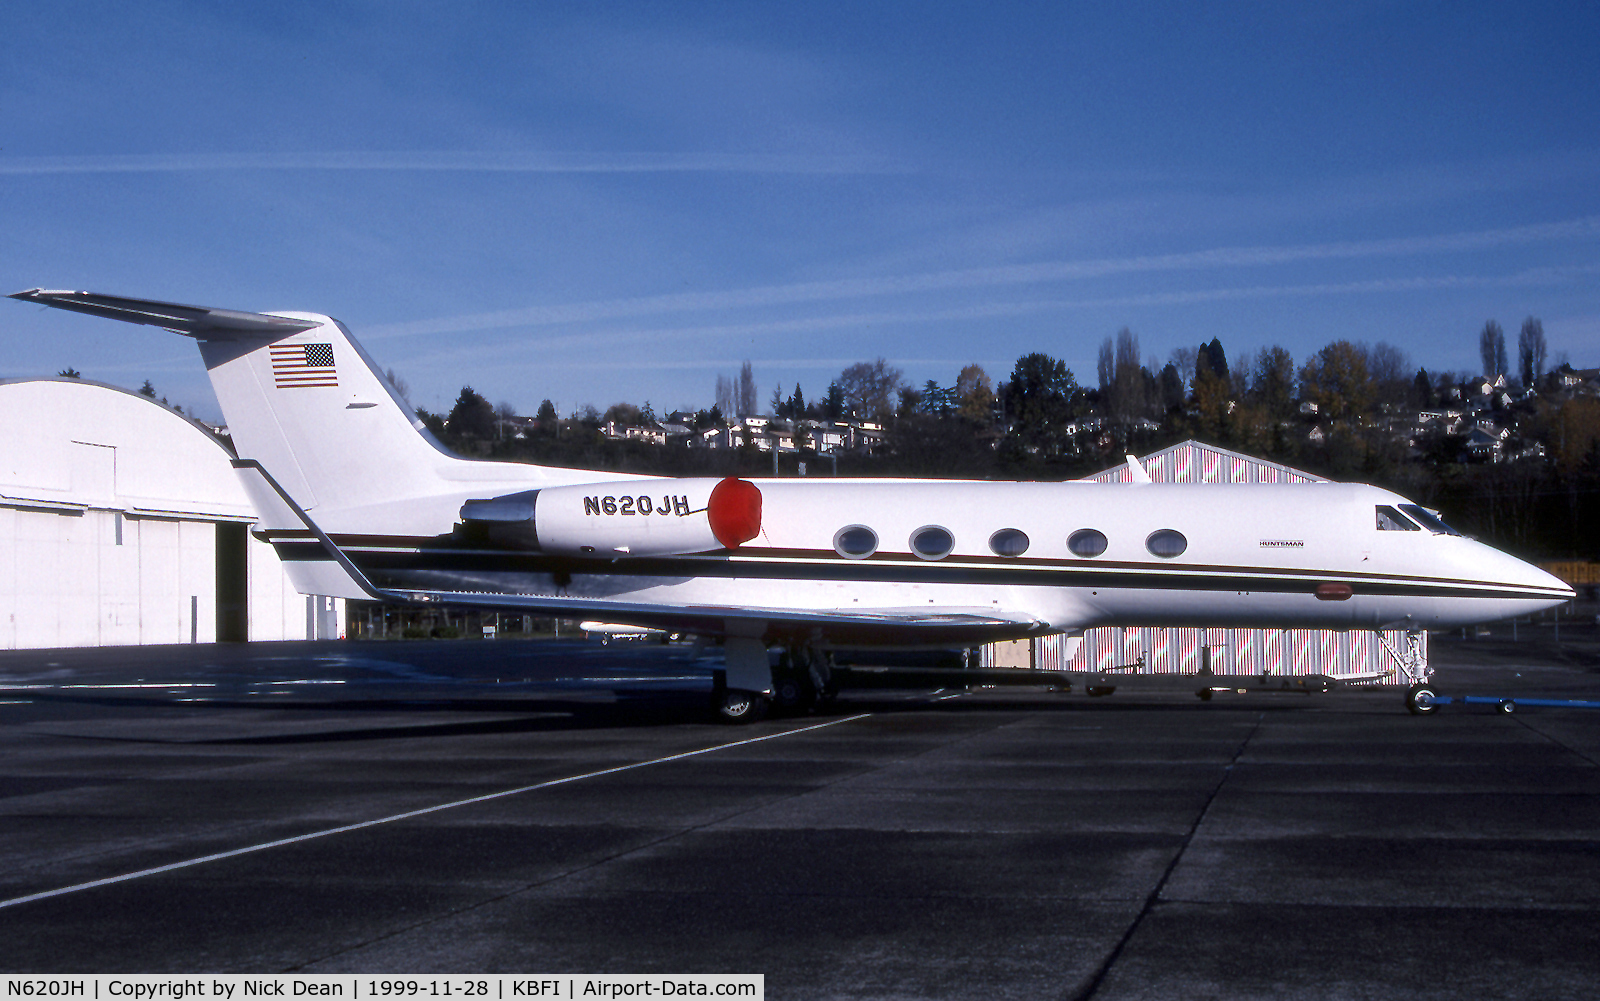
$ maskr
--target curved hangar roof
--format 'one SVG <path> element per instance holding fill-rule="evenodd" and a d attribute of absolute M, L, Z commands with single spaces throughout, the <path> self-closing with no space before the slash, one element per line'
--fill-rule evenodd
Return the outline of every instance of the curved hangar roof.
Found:
<path fill-rule="evenodd" d="M 0 448 L 0 506 L 64 510 L 110 509 L 136 515 L 194 518 L 213 521 L 254 522 L 255 514 L 230 464 L 231 454 L 219 438 L 161 403 L 117 387 L 76 379 L 0 380 L 0 426 L 5 428 L 6 441 Z"/>

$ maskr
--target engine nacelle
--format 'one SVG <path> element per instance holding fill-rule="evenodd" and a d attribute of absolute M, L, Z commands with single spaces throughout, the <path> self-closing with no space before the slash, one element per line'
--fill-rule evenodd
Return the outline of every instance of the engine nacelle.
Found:
<path fill-rule="evenodd" d="M 761 492 L 752 482 L 730 477 L 617 481 L 531 490 L 487 500 L 466 501 L 460 513 L 463 523 L 485 530 L 496 543 L 554 554 L 598 558 L 680 555 L 733 549 L 759 535 L 761 528 Z"/>

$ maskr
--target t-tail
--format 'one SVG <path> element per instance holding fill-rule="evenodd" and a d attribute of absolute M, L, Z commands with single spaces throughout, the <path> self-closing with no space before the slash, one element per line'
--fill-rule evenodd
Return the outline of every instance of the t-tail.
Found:
<path fill-rule="evenodd" d="M 162 327 L 196 339 L 239 458 L 264 469 L 287 496 L 329 534 L 406 535 L 433 534 L 452 523 L 465 500 L 549 486 L 612 479 L 615 474 L 463 459 L 445 450 L 427 430 L 343 324 L 325 315 L 295 312 L 252 313 L 80 292 L 35 289 L 13 294 L 12 298 L 119 320 Z"/>

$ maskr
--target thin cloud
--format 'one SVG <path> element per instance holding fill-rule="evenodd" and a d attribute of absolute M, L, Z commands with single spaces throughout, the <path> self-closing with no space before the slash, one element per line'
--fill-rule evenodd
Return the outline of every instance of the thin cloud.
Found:
<path fill-rule="evenodd" d="M 811 282 L 702 293 L 679 293 L 462 315 L 371 327 L 366 335 L 373 339 L 584 322 L 669 313 L 759 307 L 900 294 L 1080 280 L 1117 275 L 1264 266 L 1307 261 L 1458 253 L 1506 246 L 1588 238 L 1600 235 L 1600 215 L 1558 222 L 1433 236 L 1298 245 L 1221 248 L 1183 253 L 952 270 L 907 275 Z"/>
<path fill-rule="evenodd" d="M 1092 308 L 1173 305 L 1232 300 L 1404 292 L 1486 287 L 1531 287 L 1557 284 L 1600 274 L 1600 264 L 1530 269 L 1506 275 L 1451 275 L 1286 285 L 1257 285 L 1137 294 L 1124 296 L 1068 299 L 1058 298 L 986 303 L 947 309 L 847 313 L 750 323 L 619 329 L 563 334 L 551 337 L 503 339 L 469 348 L 456 347 L 409 360 L 413 365 L 482 356 L 500 356 L 520 348 L 547 353 L 573 347 L 591 353 L 597 348 L 615 349 L 629 345 L 661 343 L 665 338 L 680 346 L 686 339 L 709 340 L 732 338 L 762 339 L 782 335 L 854 329 L 868 327 L 997 318 Z M 692 367 L 707 363 L 659 361 L 649 352 L 633 356 L 642 367 Z M 586 364 L 547 361 L 565 367 L 591 367 Z"/>
<path fill-rule="evenodd" d="M 880 157 L 767 153 L 676 153 L 664 152 L 618 153 L 510 151 L 502 152 L 383 152 L 327 152 L 151 154 L 11 157 L 0 158 L 0 175 L 33 175 L 188 172 L 251 170 L 426 171 L 542 173 L 656 173 L 867 174 L 905 173 L 908 168 Z"/>

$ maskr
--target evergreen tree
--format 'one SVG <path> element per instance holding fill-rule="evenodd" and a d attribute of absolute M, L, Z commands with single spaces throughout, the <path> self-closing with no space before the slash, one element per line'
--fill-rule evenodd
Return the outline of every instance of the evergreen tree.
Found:
<path fill-rule="evenodd" d="M 1413 381 L 1412 394 L 1412 403 L 1420 408 L 1431 408 L 1436 403 L 1436 398 L 1433 381 L 1425 368 L 1419 368 Z"/>
<path fill-rule="evenodd" d="M 1033 353 L 1019 358 L 1005 390 L 1005 408 L 1012 421 L 1011 436 L 1025 448 L 1049 455 L 1060 455 L 1067 446 L 1066 425 L 1071 422 L 1078 387 L 1073 374 L 1063 361 L 1041 353 Z"/>
<path fill-rule="evenodd" d="M 827 420 L 834 421 L 841 420 L 845 414 L 846 404 L 843 388 L 837 380 L 830 383 L 823 407 L 824 415 Z"/>
<path fill-rule="evenodd" d="M 445 424 L 452 435 L 486 440 L 493 438 L 495 433 L 495 410 L 488 401 L 469 386 L 464 386 Z"/>

